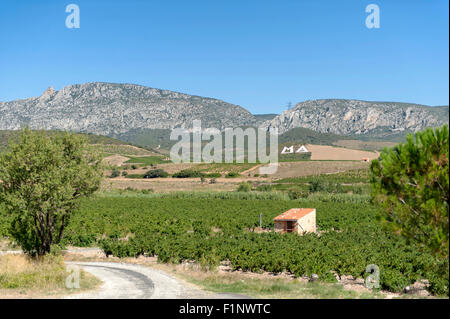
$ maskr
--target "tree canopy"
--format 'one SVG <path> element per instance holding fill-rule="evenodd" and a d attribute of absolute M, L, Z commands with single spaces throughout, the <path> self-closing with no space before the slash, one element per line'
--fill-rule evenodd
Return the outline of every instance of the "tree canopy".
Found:
<path fill-rule="evenodd" d="M 64 230 L 70 219 L 71 214 L 77 209 L 80 198 L 91 194 L 98 189 L 103 175 L 101 157 L 88 143 L 84 136 L 64 132 L 50 134 L 44 131 L 33 131 L 28 128 L 22 130 L 17 142 L 11 142 L 7 151 L 0 155 L 0 199 L 5 205 L 7 213 L 12 215 L 12 222 L 9 233 L 18 243 L 24 251 L 32 255 L 43 255 L 49 252 L 53 244 L 57 244 L 61 241 Z"/>
<path fill-rule="evenodd" d="M 372 176 L 371 180 L 374 200 L 383 207 L 385 214 L 383 220 L 399 234 L 444 257 L 449 255 L 449 138 L 448 125 L 434 129 L 428 129 L 415 135 L 408 134 L 406 143 L 397 145 L 391 149 L 385 149 L 380 156 L 379 160 L 374 160 L 371 165 Z"/>

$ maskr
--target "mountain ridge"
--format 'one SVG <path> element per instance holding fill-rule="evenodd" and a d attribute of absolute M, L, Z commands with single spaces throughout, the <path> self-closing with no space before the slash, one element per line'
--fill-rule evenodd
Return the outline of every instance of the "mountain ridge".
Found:
<path fill-rule="evenodd" d="M 277 128 L 280 134 L 298 127 L 308 128 L 321 133 L 332 133 L 347 136 L 369 136 L 375 138 L 384 138 L 395 135 L 399 132 L 415 132 L 430 127 L 436 127 L 448 123 L 448 106 L 435 107 L 411 103 L 395 102 L 374 102 L 351 99 L 319 99 L 300 102 L 292 108 L 283 112 L 273 119 L 262 123 L 266 129 Z"/>
<path fill-rule="evenodd" d="M 177 127 L 190 127 L 193 120 L 201 120 L 204 127 L 216 127 L 220 129 L 227 127 L 250 125 L 256 124 L 256 120 L 250 112 L 243 108 L 217 99 L 197 96 L 166 90 L 156 89 L 134 84 L 124 84 L 101 82 L 90 82 L 90 83 L 70 85 L 56 91 L 50 86 L 41 96 L 7 102 L 0 102 L 0 129 L 6 130 L 17 129 L 28 124 L 31 128 L 48 129 L 59 129 L 93 133 L 104 135 L 121 134 L 131 129 L 142 128 L 148 128 L 171 129 Z"/>
<path fill-rule="evenodd" d="M 394 102 L 367 101 L 352 99 L 324 99 L 310 100 L 298 103 L 294 107 L 279 114 L 252 114 L 244 108 L 218 99 L 147 87 L 142 85 L 127 83 L 90 82 L 82 84 L 67 85 L 60 90 L 49 87 L 40 96 L 0 103 L 0 130 L 16 130 L 26 125 L 34 129 L 64 130 L 103 135 L 115 137 L 140 130 L 168 130 L 178 127 L 191 129 L 193 120 L 202 120 L 202 128 L 213 127 L 223 130 L 228 127 L 262 127 L 266 129 L 277 128 L 280 134 L 299 127 L 313 130 L 320 133 L 329 133 L 366 139 L 385 139 L 394 138 L 401 139 L 407 133 L 448 123 L 448 106 L 430 106 L 412 103 Z"/>

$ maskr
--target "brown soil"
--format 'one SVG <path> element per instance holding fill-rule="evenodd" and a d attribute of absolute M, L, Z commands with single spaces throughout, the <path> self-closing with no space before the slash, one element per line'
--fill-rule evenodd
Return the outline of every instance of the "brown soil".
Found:
<path fill-rule="evenodd" d="M 312 145 L 308 144 L 310 145 L 306 145 L 307 149 L 311 152 L 311 160 L 342 160 L 340 161 L 349 160 L 353 160 L 360 161 L 364 158 L 368 158 L 370 160 L 376 159 L 380 154 L 377 152 L 365 151 L 349 149 L 340 147 L 327 146 L 323 145 Z"/>

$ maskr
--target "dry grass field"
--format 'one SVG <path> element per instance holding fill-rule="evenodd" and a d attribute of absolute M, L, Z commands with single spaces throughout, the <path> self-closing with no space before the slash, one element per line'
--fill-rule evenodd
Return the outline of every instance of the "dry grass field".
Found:
<path fill-rule="evenodd" d="M 260 176 L 259 168 L 263 164 L 209 163 L 182 163 L 178 164 L 170 163 L 153 164 L 153 166 L 138 165 L 138 168 L 125 170 L 130 175 L 142 175 L 151 169 L 162 169 L 170 174 L 189 169 L 206 173 L 221 173 L 223 178 L 216 178 L 212 184 L 211 178 L 207 178 L 202 182 L 200 178 L 158 178 L 150 179 L 118 177 L 106 179 L 101 186 L 103 190 L 131 188 L 141 190 L 147 189 L 156 192 L 197 191 L 235 191 L 242 181 L 269 182 L 275 179 L 337 173 L 352 170 L 368 168 L 370 164 L 362 161 L 363 157 L 371 160 L 378 157 L 379 153 L 375 151 L 364 151 L 338 147 L 308 144 L 307 149 L 312 152 L 311 161 L 280 162 L 276 174 Z M 130 158 L 117 154 L 104 158 L 108 164 L 119 166 L 123 165 Z M 224 178 L 225 174 L 230 172 L 240 173 L 241 177 L 235 178 Z M 105 176 L 109 176 L 111 172 L 107 171 Z"/>
<path fill-rule="evenodd" d="M 33 259 L 25 255 L 20 254 L 18 255 L 8 255 L 0 256 L 0 299 L 7 298 L 59 298 L 64 295 L 96 288 L 101 284 L 100 280 L 88 273 L 81 271 L 80 284 L 80 289 L 69 289 L 65 287 L 66 278 L 69 274 L 66 270 L 62 256 L 46 256 L 39 259 Z"/>
<path fill-rule="evenodd" d="M 116 154 L 104 158 L 103 160 L 107 165 L 116 166 L 121 166 L 130 158 L 117 154 Z"/>
<path fill-rule="evenodd" d="M 312 175 L 330 174 L 348 171 L 348 170 L 352 170 L 368 168 L 370 164 L 365 162 L 355 161 L 301 161 L 299 162 L 285 162 L 279 163 L 278 169 L 275 174 L 269 175 L 268 179 L 275 179 L 293 177 L 314 176 Z M 258 172 L 258 170 L 253 170 L 250 174 L 252 176 Z"/>
<path fill-rule="evenodd" d="M 123 144 L 124 145 L 106 144 L 93 144 L 94 146 L 99 148 L 105 153 L 116 154 L 120 154 L 132 156 L 157 156 L 160 155 L 156 153 L 136 146 Z"/>
<path fill-rule="evenodd" d="M 140 179 L 120 177 L 104 180 L 101 187 L 103 190 L 122 189 L 131 188 L 141 190 L 145 189 L 160 193 L 182 191 L 233 191 L 237 189 L 240 183 L 244 181 L 257 182 L 269 182 L 276 179 L 293 177 L 297 177 L 344 172 L 350 170 L 369 168 L 369 163 L 357 161 L 303 161 L 299 162 L 281 162 L 276 173 L 268 176 L 254 176 L 259 173 L 258 168 L 262 165 L 256 165 L 250 170 L 246 170 L 242 177 L 236 178 L 215 178 L 215 183 L 211 183 L 212 178 L 207 178 L 202 183 L 200 178 L 166 178 Z M 156 167 L 162 168 L 171 173 L 179 171 L 181 169 L 191 168 L 195 165 L 199 166 L 205 164 L 160 164 Z M 138 174 L 144 173 L 147 169 L 138 169 L 129 171 Z"/>
<path fill-rule="evenodd" d="M 321 145 L 314 145 L 308 144 L 306 146 L 311 153 L 311 160 L 335 160 L 342 161 L 351 160 L 360 161 L 364 158 L 368 158 L 370 160 L 376 159 L 379 156 L 378 152 L 355 150 L 341 147 L 337 147 Z"/>

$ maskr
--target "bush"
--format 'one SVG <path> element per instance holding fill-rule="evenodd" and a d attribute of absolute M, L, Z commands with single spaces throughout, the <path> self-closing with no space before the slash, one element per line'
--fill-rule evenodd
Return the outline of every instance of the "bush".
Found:
<path fill-rule="evenodd" d="M 308 197 L 309 193 L 306 191 L 299 189 L 291 189 L 290 191 L 289 189 L 288 195 L 291 200 L 295 200 L 297 199 L 304 198 Z"/>
<path fill-rule="evenodd" d="M 143 178 L 164 178 L 169 176 L 169 174 L 165 171 L 161 169 L 153 169 L 148 171 L 144 174 Z"/>
<path fill-rule="evenodd" d="M 213 177 L 210 181 L 210 184 L 215 184 L 216 183 L 216 179 L 214 178 Z"/>
<path fill-rule="evenodd" d="M 114 168 L 111 173 L 110 178 L 115 178 L 119 176 L 120 176 L 120 171 L 116 168 Z"/>
<path fill-rule="evenodd" d="M 187 170 L 182 170 L 172 175 L 175 178 L 195 178 L 204 177 L 205 175 L 205 174 L 199 171 L 194 170 L 190 169 L 185 169 Z"/>
<path fill-rule="evenodd" d="M 239 192 L 247 192 L 251 191 L 251 184 L 246 182 L 242 182 L 239 186 L 237 190 Z"/>
<path fill-rule="evenodd" d="M 132 164 L 131 167 L 131 169 L 135 170 L 136 169 L 139 167 L 135 164 Z"/>
<path fill-rule="evenodd" d="M 123 171 L 122 174 L 123 177 L 125 177 L 129 174 L 128 173 L 127 171 Z"/>
<path fill-rule="evenodd" d="M 325 190 L 325 186 L 324 182 L 318 179 L 312 179 L 309 184 L 309 191 L 312 192 L 318 192 L 323 191 Z"/>
<path fill-rule="evenodd" d="M 234 178 L 242 176 L 238 173 L 236 172 L 235 172 L 230 172 L 226 174 L 225 177 L 228 178 Z"/>

